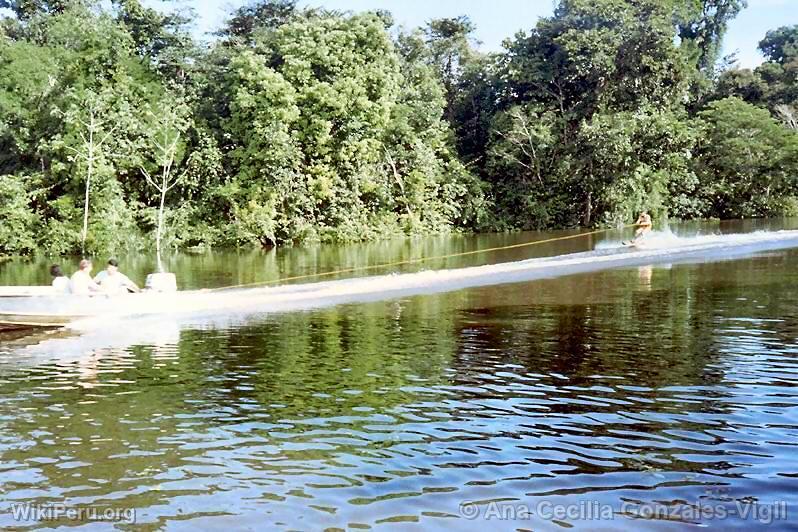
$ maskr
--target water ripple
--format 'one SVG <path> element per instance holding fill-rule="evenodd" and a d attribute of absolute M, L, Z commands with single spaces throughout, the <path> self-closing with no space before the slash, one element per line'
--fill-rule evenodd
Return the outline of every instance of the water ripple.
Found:
<path fill-rule="evenodd" d="M 278 316 L 245 327 L 182 331 L 178 343 L 91 350 L 79 358 L 6 366 L 0 373 L 0 527 L 34 528 L 54 523 L 14 521 L 11 505 L 26 503 L 136 509 L 136 525 L 151 529 L 292 529 L 359 528 L 554 529 L 680 529 L 690 525 L 733 529 L 765 527 L 766 511 L 783 501 L 789 516 L 798 515 L 794 493 L 798 474 L 798 287 L 780 282 L 798 258 L 790 254 L 778 271 L 772 257 L 732 263 L 685 266 L 655 272 L 644 291 L 629 296 L 616 288 L 639 282 L 638 272 L 625 270 L 584 277 Z M 569 288 L 595 282 L 599 303 L 561 305 L 546 296 Z M 706 508 L 751 508 L 754 502 L 757 515 L 707 516 Z M 577 516 L 541 514 L 541 505 L 581 511 Z M 612 514 L 597 522 L 590 513 L 608 508 Z M 504 520 L 483 520 L 493 510 L 504 513 Z M 481 516 L 472 520 L 464 512 L 470 503 Z M 523 507 L 539 511 L 524 517 Z"/>

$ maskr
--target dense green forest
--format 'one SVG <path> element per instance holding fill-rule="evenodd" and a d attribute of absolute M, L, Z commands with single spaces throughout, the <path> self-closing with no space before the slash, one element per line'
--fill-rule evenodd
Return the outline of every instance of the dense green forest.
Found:
<path fill-rule="evenodd" d="M 165 247 L 277 245 L 318 241 L 350 241 L 449 231 L 485 231 L 602 225 L 628 221 L 642 208 L 673 218 L 795 215 L 798 208 L 798 26 L 777 28 L 763 36 L 759 47 L 767 60 L 755 70 L 741 69 L 719 53 L 726 26 L 743 9 L 745 0 L 558 0 L 553 16 L 529 22 L 529 30 L 507 38 L 502 53 L 480 53 L 469 18 L 437 19 L 418 29 L 398 28 L 389 12 L 346 13 L 298 7 L 293 0 L 264 0 L 235 10 L 208 44 L 193 37 L 191 11 L 164 12 L 144 7 L 139 0 L 6 0 L 0 34 L 0 255 L 82 252 L 120 252 L 152 248 L 160 212 L 165 218 Z"/>

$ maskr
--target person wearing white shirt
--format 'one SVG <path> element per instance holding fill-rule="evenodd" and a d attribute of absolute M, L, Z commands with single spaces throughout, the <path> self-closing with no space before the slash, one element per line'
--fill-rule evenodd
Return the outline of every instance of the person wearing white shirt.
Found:
<path fill-rule="evenodd" d="M 70 287 L 70 279 L 64 275 L 60 266 L 58 265 L 52 265 L 50 269 L 50 273 L 53 278 L 52 285 L 55 293 L 59 295 L 69 294 L 71 292 Z"/>
<path fill-rule="evenodd" d="M 118 263 L 115 259 L 109 259 L 106 270 L 100 273 L 95 277 L 94 282 L 98 284 L 103 293 L 115 295 L 131 292 L 135 293 L 140 292 L 140 288 L 125 275 L 119 272 Z"/>
<path fill-rule="evenodd" d="M 91 272 L 93 268 L 93 263 L 89 260 L 85 259 L 80 261 L 79 266 L 79 270 L 72 275 L 70 282 L 70 290 L 73 295 L 91 295 L 100 291 L 100 287 L 91 277 Z"/>

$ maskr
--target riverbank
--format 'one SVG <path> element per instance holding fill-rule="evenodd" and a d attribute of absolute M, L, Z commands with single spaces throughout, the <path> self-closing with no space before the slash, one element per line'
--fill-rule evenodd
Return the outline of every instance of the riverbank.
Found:
<path fill-rule="evenodd" d="M 470 234 L 462 233 L 410 238 L 400 238 L 342 245 L 322 244 L 278 248 L 270 250 L 252 249 L 215 250 L 199 254 L 172 253 L 165 256 L 165 268 L 176 274 L 181 289 L 205 288 L 274 281 L 284 278 L 436 257 L 525 244 L 529 242 L 582 234 L 587 231 L 573 230 Z M 365 272 L 375 274 L 466 267 L 559 254 L 589 251 L 602 242 L 619 243 L 632 235 L 632 229 L 611 229 L 599 234 L 536 246 L 408 264 Z M 683 236 L 792 229 L 798 229 L 798 218 L 779 219 L 713 220 L 672 223 L 664 230 Z M 50 283 L 49 266 L 58 262 L 68 274 L 74 270 L 81 257 L 57 257 L 35 256 L 6 261 L 0 265 L 0 285 L 37 285 Z M 157 270 L 155 252 L 117 254 L 123 271 L 139 284 L 143 283 L 146 275 Z M 109 256 L 97 254 L 94 258 L 96 268 L 101 268 Z M 360 274 L 343 273 L 326 279 L 341 278 Z"/>

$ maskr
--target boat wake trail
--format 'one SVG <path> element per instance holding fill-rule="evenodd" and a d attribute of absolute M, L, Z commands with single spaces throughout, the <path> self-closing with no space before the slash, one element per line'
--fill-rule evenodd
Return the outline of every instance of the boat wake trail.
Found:
<path fill-rule="evenodd" d="M 644 249 L 618 247 L 599 249 L 587 252 L 513 262 L 446 270 L 429 270 L 413 273 L 391 274 L 312 283 L 256 288 L 187 292 L 181 294 L 157 295 L 159 305 L 155 308 L 149 307 L 143 298 L 142 303 L 109 313 L 110 315 L 163 314 L 204 316 L 267 313 L 309 309 L 346 303 L 365 302 L 415 295 L 445 292 L 467 288 L 521 282 L 608 269 L 666 263 L 725 260 L 742 257 L 761 252 L 798 247 L 798 231 L 782 231 L 778 232 L 729 235 L 714 235 L 686 238 L 668 237 L 647 239 Z"/>
<path fill-rule="evenodd" d="M 212 313 L 220 311 L 269 312 L 306 309 L 345 303 L 372 301 L 415 295 L 445 292 L 467 288 L 529 281 L 608 269 L 667 263 L 725 260 L 742 257 L 761 252 L 798 247 L 798 231 L 781 231 L 773 233 L 754 233 L 738 235 L 714 235 L 685 238 L 655 236 L 646 240 L 646 248 L 640 249 L 616 246 L 582 253 L 449 270 L 430 270 L 413 273 L 383 275 L 325 282 L 275 287 L 222 291 L 209 294 L 196 293 L 192 296 L 194 303 L 189 305 L 196 313 L 205 305 L 205 312 Z"/>
<path fill-rule="evenodd" d="M 798 231 L 775 232 L 726 235 L 713 235 L 681 238 L 670 235 L 654 235 L 646 239 L 646 247 L 641 249 L 618 246 L 599 248 L 592 251 L 512 262 L 445 270 L 428 270 L 412 273 L 392 274 L 299 284 L 253 288 L 189 291 L 172 294 L 147 294 L 109 298 L 73 298 L 61 299 L 61 309 L 55 298 L 39 298 L 40 311 L 59 311 L 66 315 L 80 315 L 80 308 L 90 309 L 92 315 L 113 318 L 150 315 L 182 317 L 199 316 L 209 317 L 267 313 L 309 309 L 345 303 L 364 302 L 423 294 L 439 293 L 467 288 L 520 282 L 618 268 L 667 263 L 728 260 L 761 252 L 798 247 Z M 74 322 L 73 328 L 83 328 L 98 320 L 91 318 Z M 29 298 L 24 304 L 32 304 Z"/>
<path fill-rule="evenodd" d="M 87 333 L 105 331 L 96 337 L 98 345 L 135 345 L 141 340 L 151 340 L 155 330 L 162 335 L 168 329 L 178 336 L 181 329 L 188 327 L 226 327 L 246 323 L 270 313 L 312 309 L 347 303 L 367 302 L 415 295 L 439 293 L 474 287 L 514 283 L 617 268 L 690 262 L 709 262 L 739 258 L 762 252 L 798 248 L 798 230 L 727 235 L 712 235 L 681 238 L 670 235 L 651 235 L 642 249 L 619 246 L 601 246 L 593 251 L 513 262 L 446 270 L 429 270 L 412 273 L 392 274 L 310 283 L 256 288 L 194 291 L 171 294 L 149 294 L 132 297 L 112 298 L 91 302 L 94 317 L 77 320 L 69 327 L 84 337 L 81 349 L 86 349 Z M 55 303 L 39 302 L 52 312 Z M 65 308 L 61 311 L 68 315 L 76 309 Z M 120 328 L 120 319 L 125 319 L 125 325 Z"/>

